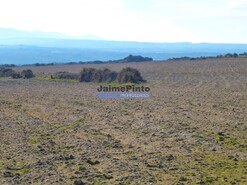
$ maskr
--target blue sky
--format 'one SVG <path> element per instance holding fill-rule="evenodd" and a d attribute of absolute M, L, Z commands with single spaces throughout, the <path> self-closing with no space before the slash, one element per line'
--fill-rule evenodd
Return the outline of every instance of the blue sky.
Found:
<path fill-rule="evenodd" d="M 247 0 L 150 0 L 0 0 L 0 27 L 9 28 L 13 28 L 30 31 L 35 30 L 51 32 L 58 32 L 76 36 L 90 34 L 106 39 L 113 40 L 160 42 L 186 42 L 235 43 L 247 43 Z"/>

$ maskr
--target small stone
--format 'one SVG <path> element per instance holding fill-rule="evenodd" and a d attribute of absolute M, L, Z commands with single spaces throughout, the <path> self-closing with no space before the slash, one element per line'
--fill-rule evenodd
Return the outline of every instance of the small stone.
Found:
<path fill-rule="evenodd" d="M 14 174 L 10 172 L 4 172 L 4 177 L 14 177 Z"/>
<path fill-rule="evenodd" d="M 167 156 L 166 155 L 166 160 L 169 161 L 174 160 L 174 156 L 171 154 Z"/>
<path fill-rule="evenodd" d="M 113 179 L 113 176 L 105 174 L 104 175 L 103 174 L 104 178 L 110 180 L 108 179 Z"/>
<path fill-rule="evenodd" d="M 224 136 L 224 135 L 223 131 L 220 131 L 216 133 L 219 135 L 222 136 Z"/>
<path fill-rule="evenodd" d="M 72 160 L 76 158 L 72 155 L 68 156 L 67 157 L 66 155 L 65 160 Z"/>
<path fill-rule="evenodd" d="M 93 161 L 89 159 L 86 161 L 86 162 L 91 165 L 95 165 L 100 163 L 100 162 L 96 160 L 97 161 Z"/>
<path fill-rule="evenodd" d="M 181 177 L 180 176 L 179 181 L 187 181 L 187 178 L 185 177 Z"/>
<path fill-rule="evenodd" d="M 75 182 L 74 180 L 74 185 L 86 185 L 86 183 L 85 183 L 80 180 L 76 180 Z"/>

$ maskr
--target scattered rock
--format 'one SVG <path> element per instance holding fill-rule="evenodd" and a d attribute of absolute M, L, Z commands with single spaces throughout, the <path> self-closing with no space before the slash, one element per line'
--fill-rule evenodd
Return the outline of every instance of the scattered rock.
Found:
<path fill-rule="evenodd" d="M 6 169 L 9 170 L 22 170 L 24 168 L 19 168 L 11 167 L 7 166 Z"/>
<path fill-rule="evenodd" d="M 139 159 L 135 156 L 132 156 L 128 159 L 132 160 L 136 160 Z"/>
<path fill-rule="evenodd" d="M 4 177 L 14 177 L 14 174 L 11 172 L 4 172 Z"/>
<path fill-rule="evenodd" d="M 90 164 L 91 165 L 95 165 L 100 164 L 100 162 L 96 160 L 97 161 L 92 161 L 91 159 L 87 159 L 86 163 Z"/>
<path fill-rule="evenodd" d="M 72 155 L 68 156 L 65 156 L 65 160 L 72 160 L 76 158 Z"/>
<path fill-rule="evenodd" d="M 179 181 L 187 181 L 187 178 L 185 177 L 181 177 L 180 176 Z"/>
<path fill-rule="evenodd" d="M 117 149 L 123 148 L 120 142 L 121 141 L 117 141 L 114 143 L 113 144 L 112 148 L 119 148 Z"/>
<path fill-rule="evenodd" d="M 86 185 L 86 183 L 85 183 L 80 180 L 76 180 L 75 182 L 74 180 L 74 185 Z"/>
<path fill-rule="evenodd" d="M 165 157 L 167 161 L 170 161 L 175 159 L 175 157 L 171 154 Z"/>
<path fill-rule="evenodd" d="M 219 135 L 222 136 L 224 136 L 224 135 L 223 131 L 220 131 L 216 133 Z"/>
<path fill-rule="evenodd" d="M 113 179 L 113 176 L 105 174 L 103 174 L 103 176 L 104 178 L 110 180 L 108 179 Z"/>

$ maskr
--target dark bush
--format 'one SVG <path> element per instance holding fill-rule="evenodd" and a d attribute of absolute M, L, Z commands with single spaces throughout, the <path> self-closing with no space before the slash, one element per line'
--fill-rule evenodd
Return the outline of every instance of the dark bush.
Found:
<path fill-rule="evenodd" d="M 58 72 L 54 74 L 53 78 L 64 79 L 69 79 L 78 80 L 79 76 L 78 74 L 66 72 Z"/>
<path fill-rule="evenodd" d="M 25 79 L 27 79 L 35 77 L 35 76 L 32 71 L 33 70 L 28 69 L 27 70 L 23 70 L 21 73 L 21 77 Z"/>
<path fill-rule="evenodd" d="M 146 82 L 142 77 L 139 71 L 138 70 L 133 68 L 128 67 L 123 69 L 119 72 L 119 73 L 117 77 L 117 81 L 120 83 L 126 83 L 130 82 L 131 83 Z"/>
<path fill-rule="evenodd" d="M 103 80 L 103 74 L 102 70 L 97 70 L 93 73 L 92 78 L 92 82 L 102 82 Z"/>
<path fill-rule="evenodd" d="M 18 79 L 21 78 L 21 74 L 17 72 L 14 73 L 10 76 L 14 79 Z"/>
<path fill-rule="evenodd" d="M 117 76 L 117 72 L 109 70 L 110 69 L 98 70 L 97 70 L 93 68 L 83 68 L 79 76 L 79 81 L 82 82 L 112 82 L 116 80 Z"/>
<path fill-rule="evenodd" d="M 111 82 L 116 81 L 117 76 L 117 72 L 113 71 L 110 70 L 106 68 L 106 70 L 105 68 L 102 72 L 103 77 L 102 78 L 103 83 L 104 82 Z"/>
<path fill-rule="evenodd" d="M 17 72 L 15 72 L 15 71 L 11 69 L 1 68 L 0 69 L 0 77 L 10 77 Z"/>
<path fill-rule="evenodd" d="M 95 77 L 96 69 L 92 68 L 82 68 L 84 69 L 80 72 L 79 77 L 79 81 L 82 82 L 92 82 Z"/>

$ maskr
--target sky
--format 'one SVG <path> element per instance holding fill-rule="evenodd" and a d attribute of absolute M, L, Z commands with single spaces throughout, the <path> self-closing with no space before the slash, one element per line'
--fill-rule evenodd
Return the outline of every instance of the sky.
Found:
<path fill-rule="evenodd" d="M 158 42 L 190 42 L 197 43 L 201 42 L 218 43 L 247 43 L 247 0 L 0 0 L 0 28 L 12 28 L 29 31 L 37 31 L 56 32 L 68 34 L 74 36 L 78 36 L 90 34 L 108 40 L 131 41 Z"/>

